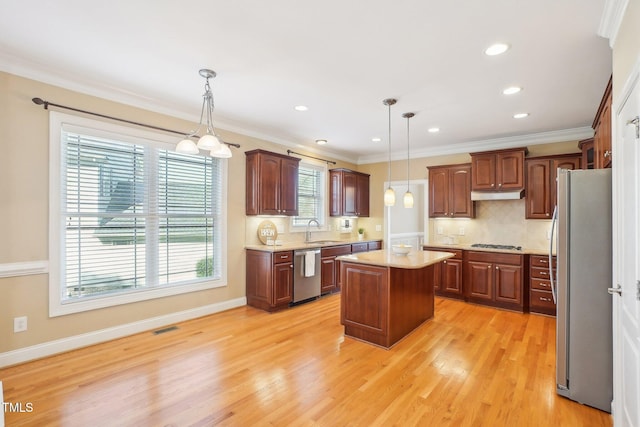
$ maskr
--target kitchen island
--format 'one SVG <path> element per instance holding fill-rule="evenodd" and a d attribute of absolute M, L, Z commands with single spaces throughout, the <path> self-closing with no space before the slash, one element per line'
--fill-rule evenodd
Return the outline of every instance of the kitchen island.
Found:
<path fill-rule="evenodd" d="M 336 259 L 341 261 L 342 292 L 341 299 L 341 322 L 345 328 L 345 335 L 360 340 L 389 349 L 416 328 L 434 315 L 434 265 L 454 255 L 450 253 L 433 251 L 413 251 L 405 255 L 396 255 L 390 250 L 379 250 L 368 252 L 341 256 Z"/>

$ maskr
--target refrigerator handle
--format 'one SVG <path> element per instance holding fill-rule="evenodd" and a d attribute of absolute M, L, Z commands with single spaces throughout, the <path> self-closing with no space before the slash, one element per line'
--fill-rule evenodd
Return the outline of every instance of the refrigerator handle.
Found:
<path fill-rule="evenodd" d="M 549 255 L 548 253 L 549 261 L 548 265 L 549 271 L 550 283 L 551 287 L 553 300 L 556 305 L 557 301 L 556 289 L 554 284 L 553 267 L 552 258 L 553 260 L 553 247 L 555 227 L 556 226 L 558 210 L 557 205 L 556 205 L 552 216 L 550 237 L 549 250 Z"/>

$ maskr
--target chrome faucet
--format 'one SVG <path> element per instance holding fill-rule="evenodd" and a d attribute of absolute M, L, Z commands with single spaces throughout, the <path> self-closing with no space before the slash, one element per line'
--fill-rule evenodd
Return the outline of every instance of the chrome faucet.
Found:
<path fill-rule="evenodd" d="M 306 228 L 305 241 L 305 243 L 309 243 L 311 240 L 311 234 L 310 227 L 312 222 L 315 222 L 318 228 L 320 228 L 320 225 L 317 219 L 312 219 L 310 220 L 309 220 Z"/>

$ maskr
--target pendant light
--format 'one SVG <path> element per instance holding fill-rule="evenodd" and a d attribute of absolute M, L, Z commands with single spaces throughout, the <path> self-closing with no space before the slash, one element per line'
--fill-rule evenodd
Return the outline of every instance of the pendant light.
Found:
<path fill-rule="evenodd" d="M 195 131 L 185 136 L 185 138 L 177 144 L 176 149 L 177 152 L 188 154 L 198 154 L 200 149 L 208 151 L 211 157 L 230 158 L 232 154 L 227 143 L 220 140 L 215 133 L 213 126 L 213 114 L 214 104 L 213 95 L 209 83 L 209 79 L 216 77 L 216 72 L 209 69 L 200 69 L 199 74 L 206 80 L 200 119 L 198 127 Z M 198 140 L 197 145 L 191 138 L 198 133 L 203 125 L 203 120 L 206 120 L 206 133 Z"/>
<path fill-rule="evenodd" d="M 395 104 L 398 100 L 391 98 L 383 100 L 383 104 L 388 106 L 388 171 L 388 187 L 385 191 L 384 196 L 384 202 L 385 206 L 391 206 L 395 205 L 395 192 L 391 186 L 391 106 Z"/>
<path fill-rule="evenodd" d="M 414 113 L 409 112 L 404 114 L 401 116 L 407 119 L 407 190 L 403 197 L 404 207 L 407 208 L 413 208 L 414 204 L 414 200 L 413 195 L 410 191 L 409 181 L 410 177 L 410 168 L 409 170 L 410 162 L 409 148 L 410 144 L 409 123 L 410 118 L 414 117 Z"/>

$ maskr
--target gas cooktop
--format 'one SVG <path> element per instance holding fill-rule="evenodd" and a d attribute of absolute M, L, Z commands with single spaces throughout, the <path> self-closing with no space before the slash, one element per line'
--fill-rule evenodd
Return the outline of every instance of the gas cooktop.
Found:
<path fill-rule="evenodd" d="M 490 244 L 476 243 L 477 244 L 472 244 L 471 247 L 476 248 L 498 249 L 506 250 L 510 250 L 521 251 L 523 247 L 519 246 L 507 245 L 494 244 Z"/>

